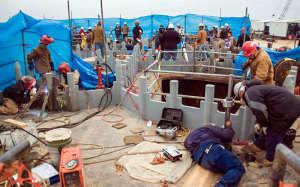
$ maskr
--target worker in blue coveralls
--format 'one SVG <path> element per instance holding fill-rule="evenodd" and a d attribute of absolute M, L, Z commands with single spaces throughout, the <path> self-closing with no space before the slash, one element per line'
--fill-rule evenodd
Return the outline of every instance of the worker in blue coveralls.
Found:
<path fill-rule="evenodd" d="M 224 128 L 217 126 L 213 124 L 206 124 L 202 127 L 195 129 L 186 139 L 184 143 L 185 146 L 191 153 L 193 160 L 201 166 L 206 169 L 216 173 L 225 173 L 225 175 L 219 180 L 215 186 L 216 187 L 230 186 L 231 187 L 237 186 L 245 172 L 243 165 L 239 159 L 232 153 L 225 148 L 224 145 L 226 143 L 230 143 L 232 140 L 235 133 L 231 121 L 227 121 Z"/>

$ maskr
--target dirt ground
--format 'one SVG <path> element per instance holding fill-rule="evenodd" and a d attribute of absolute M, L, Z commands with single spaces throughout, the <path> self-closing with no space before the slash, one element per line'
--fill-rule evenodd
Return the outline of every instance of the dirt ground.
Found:
<path fill-rule="evenodd" d="M 147 127 L 145 122 L 127 110 L 121 108 L 115 113 L 120 114 L 125 118 L 122 122 L 128 126 L 122 129 L 112 128 L 112 123 L 108 123 L 103 120 L 102 116 L 96 116 L 84 122 L 80 125 L 71 129 L 73 142 L 100 144 L 106 147 L 120 145 L 124 145 L 123 137 L 134 134 L 129 129 L 136 128 L 142 128 L 145 130 L 155 129 L 155 126 Z M 135 187 L 146 186 L 160 186 L 163 184 L 154 184 L 145 182 L 131 178 L 126 171 L 116 172 L 115 160 L 99 163 L 84 166 L 85 178 L 87 186 L 91 187 L 108 186 L 131 186 Z M 272 168 L 260 168 L 254 163 L 249 163 L 249 167 L 245 162 L 241 150 L 241 146 L 233 146 L 234 153 L 242 160 L 246 169 L 246 173 L 242 179 L 240 186 L 255 187 L 268 186 L 269 178 L 271 174 Z M 66 120 L 72 123 L 80 120 L 87 115 L 96 111 L 93 109 L 91 110 L 85 110 L 75 113 L 68 112 L 52 113 L 48 114 L 45 120 L 60 116 L 62 116 L 59 120 Z M 47 152 L 47 148 L 40 143 L 36 143 L 33 147 L 22 156 L 22 160 L 30 165 L 30 159 L 39 158 Z M 110 148 L 104 151 L 104 155 L 88 160 L 84 160 L 84 162 L 101 161 L 117 157 L 129 151 L 132 147 L 130 147 L 114 152 L 112 152 L 120 148 Z M 295 184 L 300 183 L 300 178 L 292 169 L 288 168 L 285 174 L 286 183 L 287 182 Z M 298 136 L 293 150 L 300 156 L 300 131 L 297 124 L 294 128 L 298 129 Z M 41 125 L 37 125 L 37 128 L 46 127 L 52 127 L 63 124 L 58 121 L 49 121 Z M 83 156 L 89 156 L 97 154 L 97 150 L 85 150 L 86 147 L 82 147 Z M 178 183 L 168 186 L 182 186 L 191 171 L 191 168 Z M 38 117 L 31 115 L 26 117 L 22 120 L 27 121 Z M 110 120 L 117 120 L 121 118 L 111 116 L 106 119 Z M 0 115 L 0 120 L 13 117 Z M 48 156 L 42 159 L 45 161 L 50 161 Z M 184 138 L 179 138 L 176 140 L 182 142 Z M 68 117 L 63 117 L 64 116 L 74 114 L 74 116 Z M 112 106 L 103 113 L 111 110 Z M 55 187 L 61 186 L 56 183 Z M 263 154 L 259 156 L 263 158 Z"/>

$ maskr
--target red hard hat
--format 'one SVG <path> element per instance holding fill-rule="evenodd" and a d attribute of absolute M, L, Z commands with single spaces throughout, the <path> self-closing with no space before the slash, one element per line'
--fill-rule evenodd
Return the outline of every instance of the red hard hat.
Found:
<path fill-rule="evenodd" d="M 245 28 L 243 28 L 239 31 L 242 33 L 246 32 L 245 31 Z"/>
<path fill-rule="evenodd" d="M 100 21 L 98 21 L 98 25 L 101 25 L 103 23 Z"/>
<path fill-rule="evenodd" d="M 30 76 L 24 76 L 22 77 L 21 78 L 21 79 L 24 84 L 24 88 L 25 90 L 29 90 L 33 88 L 36 84 L 36 79 Z"/>
<path fill-rule="evenodd" d="M 139 24 L 139 20 L 136 20 L 135 23 L 135 25 Z"/>
<path fill-rule="evenodd" d="M 252 53 L 256 51 L 256 45 L 255 43 L 251 41 L 248 41 L 244 43 L 242 48 L 243 52 L 243 55 L 247 57 L 249 57 Z"/>
<path fill-rule="evenodd" d="M 44 43 L 48 45 L 49 44 L 53 43 L 54 41 L 55 40 L 48 35 L 43 35 L 40 41 L 38 42 L 43 43 Z"/>
<path fill-rule="evenodd" d="M 66 74 L 67 72 L 71 72 L 71 70 L 68 64 L 69 63 L 64 63 L 66 62 L 62 63 L 61 63 L 58 68 L 61 73 Z"/>

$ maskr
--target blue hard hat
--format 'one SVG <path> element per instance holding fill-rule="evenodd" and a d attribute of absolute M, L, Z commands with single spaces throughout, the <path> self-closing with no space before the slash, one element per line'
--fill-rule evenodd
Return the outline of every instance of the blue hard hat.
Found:
<path fill-rule="evenodd" d="M 161 28 L 159 29 L 165 28 L 163 24 L 161 24 L 159 28 Z"/>

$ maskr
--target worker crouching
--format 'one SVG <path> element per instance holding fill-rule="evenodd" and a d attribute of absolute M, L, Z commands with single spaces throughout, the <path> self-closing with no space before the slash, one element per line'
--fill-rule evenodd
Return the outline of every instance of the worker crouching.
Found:
<path fill-rule="evenodd" d="M 256 118 L 256 126 L 255 124 L 256 131 L 261 135 L 256 139 L 254 140 L 253 144 L 244 148 L 244 151 L 257 152 L 261 152 L 262 150 L 266 150 L 266 154 L 265 159 L 261 160 L 257 160 L 257 164 L 264 166 L 271 166 L 274 159 L 275 149 L 276 147 L 283 139 L 300 114 L 300 100 L 295 96 L 286 90 L 280 87 L 268 85 L 263 85 L 257 80 L 251 80 L 244 83 L 240 82 L 235 85 L 234 90 L 235 95 L 243 99 L 245 103 L 251 110 L 253 114 Z"/>
<path fill-rule="evenodd" d="M 226 128 L 222 128 L 213 124 L 207 124 L 199 128 L 194 130 L 186 139 L 184 143 L 185 146 L 191 153 L 193 160 L 201 166 L 206 169 L 212 171 L 216 173 L 226 173 L 218 182 L 214 187 L 227 186 L 237 186 L 245 172 L 243 165 L 238 158 L 224 147 L 224 143 L 230 143 L 232 140 L 235 133 L 230 120 L 226 124 Z"/>
<path fill-rule="evenodd" d="M 19 80 L 17 81 L 12 85 L 4 89 L 3 93 L 4 101 L 3 105 L 1 106 L 0 107 L 0 114 L 5 114 L 10 115 L 17 114 L 19 110 L 19 106 L 22 104 L 28 103 L 30 100 L 30 96 L 35 94 L 33 90 L 33 89 L 36 84 L 36 79 L 30 76 L 24 76 Z"/>

